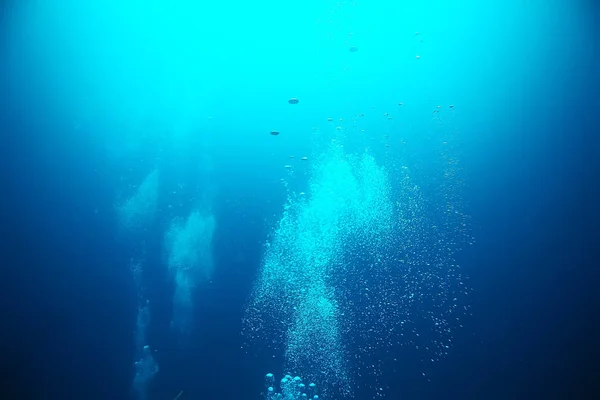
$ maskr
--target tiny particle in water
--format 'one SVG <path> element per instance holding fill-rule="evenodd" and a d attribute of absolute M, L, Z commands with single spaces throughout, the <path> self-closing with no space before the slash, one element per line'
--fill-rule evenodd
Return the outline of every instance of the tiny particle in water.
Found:
<path fill-rule="evenodd" d="M 291 169 L 292 168 L 291 165 L 285 165 L 284 167 L 287 169 Z"/>
<path fill-rule="evenodd" d="M 415 31 L 415 35 L 418 35 L 419 34 L 418 30 L 416 33 Z"/>
<path fill-rule="evenodd" d="M 305 161 L 309 159 L 307 157 L 303 157 L 302 156 L 301 160 Z"/>
<path fill-rule="evenodd" d="M 289 158 L 292 159 L 295 157 L 292 155 L 290 155 Z"/>
<path fill-rule="evenodd" d="M 398 105 L 401 106 L 403 105 L 403 102 L 399 102 Z"/>
<path fill-rule="evenodd" d="M 270 133 L 271 135 L 276 136 L 280 134 L 280 132 L 275 130 L 272 130 Z"/>
<path fill-rule="evenodd" d="M 349 46 L 349 51 L 352 52 L 357 52 L 358 50 L 359 49 L 355 46 L 351 46 L 350 48 Z"/>
<path fill-rule="evenodd" d="M 300 101 L 296 98 L 290 98 L 288 101 L 289 104 L 298 104 L 299 102 Z"/>
<path fill-rule="evenodd" d="M 332 120 L 333 122 L 333 118 L 327 118 L 327 121 L 331 122 Z"/>
<path fill-rule="evenodd" d="M 420 55 L 416 55 L 416 59 L 420 59 L 421 58 Z"/>
<path fill-rule="evenodd" d="M 454 108 L 454 105 L 450 105 L 449 108 Z"/>

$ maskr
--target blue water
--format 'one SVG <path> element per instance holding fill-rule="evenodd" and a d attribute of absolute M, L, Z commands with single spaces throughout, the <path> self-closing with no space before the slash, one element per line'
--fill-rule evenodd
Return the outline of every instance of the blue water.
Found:
<path fill-rule="evenodd" d="M 358 192 L 394 209 L 393 218 L 407 211 L 410 188 L 417 187 L 424 205 L 415 215 L 440 234 L 417 236 L 398 229 L 363 240 L 361 234 L 388 221 L 372 207 L 350 206 L 349 219 L 375 215 L 359 228 L 342 224 L 331 238 L 352 237 L 359 245 L 328 249 L 345 258 L 326 279 L 340 297 L 337 314 L 351 391 L 339 391 L 336 375 L 310 369 L 310 360 L 300 367 L 324 389 L 320 398 L 457 399 L 590 399 L 598 397 L 595 332 L 598 317 L 597 228 L 600 85 L 599 7 L 592 1 L 429 1 L 425 2 L 349 1 L 217 3 L 116 1 L 0 1 L 0 233 L 0 322 L 0 397 L 6 399 L 174 399 L 265 399 L 264 375 L 272 371 L 279 380 L 290 364 L 285 336 L 248 317 L 271 249 L 280 237 L 276 230 L 285 215 L 303 227 L 302 211 L 319 212 L 318 204 L 344 211 L 335 199 L 353 201 Z M 452 255 L 438 255 L 440 279 L 429 277 L 425 262 L 412 264 L 410 275 L 425 284 L 402 284 L 374 268 L 360 283 L 354 271 L 369 271 L 371 252 L 382 251 L 392 272 L 403 276 L 410 254 L 397 249 L 415 240 L 418 252 L 433 253 L 439 240 Z M 176 265 L 169 237 L 197 210 L 207 234 L 184 246 L 197 260 Z M 361 157 L 370 157 L 387 178 L 390 186 L 360 183 L 356 192 L 336 181 L 374 171 L 356 167 Z M 436 294 L 420 306 L 381 303 L 369 310 L 361 284 L 385 287 L 386 300 Z M 371 317 L 367 311 L 390 313 L 389 323 L 406 335 L 366 352 L 381 338 L 383 322 L 373 324 L 375 334 L 358 334 Z M 139 392 L 134 390 L 135 364 L 146 344 L 158 368 Z M 155 170 L 159 176 L 147 208 L 122 211 Z M 300 238 L 321 230 L 307 227 L 292 231 L 283 253 L 297 245 L 302 256 L 317 254 L 312 246 L 302 254 Z M 178 310 L 176 271 L 195 281 L 190 296 Z M 456 304 L 461 319 L 449 318 L 447 336 L 429 318 Z M 138 310 L 147 304 L 151 317 L 145 329 L 138 322 Z M 448 344 L 441 354 L 424 349 L 431 344 Z M 304 351 L 311 354 L 324 341 L 313 340 Z M 375 376 L 366 372 L 378 361 L 384 362 Z M 141 220 L 127 227 L 125 214 Z M 447 216 L 445 205 L 451 203 L 458 211 Z M 343 175 L 346 161 L 355 175 Z M 141 267 L 139 276 L 131 268 L 137 261 Z M 282 264 L 281 273 L 296 267 Z M 362 187 L 379 188 L 365 194 Z"/>

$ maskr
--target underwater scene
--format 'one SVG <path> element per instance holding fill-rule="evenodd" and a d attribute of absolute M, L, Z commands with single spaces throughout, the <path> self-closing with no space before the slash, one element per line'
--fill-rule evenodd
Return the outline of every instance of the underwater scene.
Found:
<path fill-rule="evenodd" d="M 2 265 L 0 293 L 0 399 L 222 400 L 471 399 L 600 399 L 593 321 L 597 320 L 597 272 L 588 272 L 597 243 L 595 201 L 600 154 L 598 135 L 600 50 L 598 7 L 594 1 L 528 0 L 483 1 L 285 0 L 228 1 L 158 0 L 4 0 L 0 2 L 0 110 Z"/>

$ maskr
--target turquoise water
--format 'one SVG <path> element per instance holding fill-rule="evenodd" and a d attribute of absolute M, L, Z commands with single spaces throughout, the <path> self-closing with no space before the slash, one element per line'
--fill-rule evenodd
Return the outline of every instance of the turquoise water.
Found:
<path fill-rule="evenodd" d="M 6 230 L 7 292 L 9 326 L 5 349 L 15 367 L 7 371 L 6 398 L 174 399 L 211 398 L 323 399 L 534 398 L 584 398 L 586 376 L 577 363 L 588 350 L 568 346 L 563 339 L 583 336 L 578 313 L 590 281 L 571 273 L 589 237 L 574 215 L 593 203 L 582 188 L 593 186 L 595 143 L 585 135 L 595 132 L 598 47 L 595 5 L 581 1 L 271 1 L 241 2 L 71 0 L 2 2 L 2 116 Z"/>

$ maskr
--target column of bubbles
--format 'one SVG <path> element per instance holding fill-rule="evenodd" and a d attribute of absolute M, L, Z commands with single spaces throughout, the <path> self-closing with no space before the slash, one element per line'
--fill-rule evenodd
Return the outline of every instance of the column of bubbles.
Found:
<path fill-rule="evenodd" d="M 143 241 L 144 234 L 148 229 L 154 220 L 157 206 L 159 174 L 156 169 L 148 175 L 131 196 L 116 206 L 121 231 L 136 242 L 134 252 L 138 253 L 131 259 L 130 268 L 132 273 L 138 301 L 135 336 L 135 351 L 134 374 L 132 389 L 135 396 L 138 400 L 147 400 L 148 387 L 153 378 L 159 370 L 158 363 L 153 359 L 152 351 L 147 341 L 147 331 L 150 321 L 150 304 L 145 294 L 145 288 L 143 282 L 143 268 L 145 261 L 145 251 Z"/>
<path fill-rule="evenodd" d="M 213 272 L 212 241 L 215 228 L 215 217 L 210 213 L 203 213 L 197 210 L 190 214 L 185 220 L 175 218 L 165 236 L 165 243 L 168 254 L 168 268 L 175 286 L 173 301 L 173 312 L 171 327 L 181 340 L 185 341 L 190 332 L 193 312 L 193 297 L 194 291 L 199 284 L 209 280 Z"/>
<path fill-rule="evenodd" d="M 319 379 L 323 392 L 336 391 L 343 396 L 351 395 L 351 380 L 348 368 L 348 342 L 344 338 L 346 309 L 352 305 L 351 293 L 342 290 L 347 279 L 353 279 L 352 270 L 345 259 L 351 244 L 359 241 L 369 254 L 377 255 L 381 252 L 392 226 L 393 204 L 389 196 L 390 186 L 385 172 L 367 152 L 350 158 L 341 143 L 333 141 L 324 153 L 315 157 L 307 197 L 291 196 L 278 226 L 266 246 L 263 264 L 246 316 L 246 331 L 250 336 L 284 346 L 285 369 L 297 371 L 310 379 Z"/>
<path fill-rule="evenodd" d="M 389 365 L 403 360 L 391 349 L 407 345 L 424 353 L 423 362 L 436 362 L 446 356 L 454 341 L 454 334 L 470 311 L 464 297 L 470 293 L 455 257 L 466 237 L 467 221 L 461 210 L 460 183 L 454 151 L 449 151 L 453 132 L 440 139 L 447 150 L 441 157 L 431 148 L 431 169 L 420 170 L 420 147 L 410 153 L 376 158 L 366 146 L 359 146 L 362 139 L 349 138 L 341 118 L 340 125 L 329 134 L 319 134 L 317 152 L 310 157 L 309 189 L 301 194 L 290 192 L 279 222 L 265 245 L 262 265 L 244 319 L 244 334 L 249 341 L 246 345 L 266 344 L 275 360 L 279 354 L 284 354 L 283 367 L 319 384 L 321 392 L 326 397 L 352 397 L 352 376 L 381 395 L 385 389 L 380 378 Z"/>

